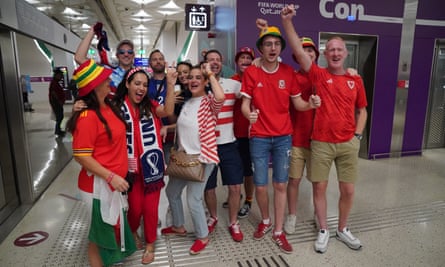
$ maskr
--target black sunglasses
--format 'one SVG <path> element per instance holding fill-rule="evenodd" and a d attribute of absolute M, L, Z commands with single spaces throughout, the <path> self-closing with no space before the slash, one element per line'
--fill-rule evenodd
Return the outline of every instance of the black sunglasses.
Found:
<path fill-rule="evenodd" d="M 130 54 L 130 55 L 134 53 L 134 51 L 130 49 L 130 50 L 119 49 L 118 52 L 118 53 L 122 55 L 126 53 Z"/>

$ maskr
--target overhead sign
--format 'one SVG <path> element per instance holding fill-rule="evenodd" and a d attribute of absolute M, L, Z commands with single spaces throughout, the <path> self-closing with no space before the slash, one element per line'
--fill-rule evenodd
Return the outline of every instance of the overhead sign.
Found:
<path fill-rule="evenodd" d="M 134 58 L 134 66 L 147 67 L 149 66 L 149 58 Z"/>
<path fill-rule="evenodd" d="M 211 7 L 210 5 L 192 4 L 185 4 L 185 31 L 210 31 L 210 13 Z"/>
<path fill-rule="evenodd" d="M 34 231 L 36 232 L 32 232 L 24 234 L 19 237 L 14 241 L 14 245 L 21 247 L 23 247 L 35 245 L 42 242 L 47 239 L 49 235 L 47 232 L 39 231 Z"/>

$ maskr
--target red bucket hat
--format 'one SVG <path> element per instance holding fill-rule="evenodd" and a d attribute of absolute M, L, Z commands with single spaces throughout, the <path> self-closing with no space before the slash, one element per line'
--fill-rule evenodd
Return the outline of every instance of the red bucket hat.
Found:
<path fill-rule="evenodd" d="M 76 82 L 78 87 L 78 95 L 81 97 L 87 95 L 104 81 L 111 75 L 112 71 L 111 69 L 107 68 L 97 65 L 95 61 L 91 59 L 89 59 L 78 67 L 73 74 L 73 78 Z"/>

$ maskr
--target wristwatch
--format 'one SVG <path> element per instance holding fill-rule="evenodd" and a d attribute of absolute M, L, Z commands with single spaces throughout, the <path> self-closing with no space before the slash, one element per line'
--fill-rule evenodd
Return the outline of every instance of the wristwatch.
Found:
<path fill-rule="evenodd" d="M 358 133 L 356 133 L 354 134 L 357 139 L 362 140 L 363 139 L 363 135 Z"/>

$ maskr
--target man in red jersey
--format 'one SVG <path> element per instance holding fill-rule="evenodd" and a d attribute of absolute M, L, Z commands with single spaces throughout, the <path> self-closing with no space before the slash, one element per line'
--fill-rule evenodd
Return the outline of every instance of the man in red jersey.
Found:
<path fill-rule="evenodd" d="M 358 76 L 350 76 L 345 69 L 343 64 L 347 55 L 346 43 L 339 37 L 334 37 L 328 40 L 324 53 L 328 66 L 327 68 L 321 68 L 312 62 L 303 49 L 300 39 L 295 31 L 291 18 L 297 14 L 294 5 L 284 7 L 281 13 L 282 22 L 294 54 L 302 69 L 307 73 L 317 92 L 323 100 L 323 105 L 316 111 L 311 144 L 312 154 L 311 158 L 312 174 L 310 178 L 313 184 L 313 194 L 315 208 L 320 228 L 314 247 L 316 252 L 323 253 L 327 250 L 329 235 L 327 220 L 327 206 L 326 193 L 331 165 L 335 161 L 340 190 L 339 209 L 339 220 L 336 232 L 337 238 L 352 249 L 360 249 L 362 245 L 359 239 L 353 236 L 347 227 L 347 221 L 352 207 L 356 181 L 358 174 L 358 153 L 363 130 L 366 124 L 367 116 L 366 108 L 367 104 L 365 91 L 362 79 Z"/>
<path fill-rule="evenodd" d="M 270 157 L 272 161 L 273 173 L 274 203 L 275 224 L 272 237 L 273 241 L 279 246 L 280 250 L 290 254 L 293 250 L 282 230 L 286 203 L 286 187 L 288 180 L 289 158 L 291 143 L 292 125 L 290 115 L 290 102 L 299 110 L 307 110 L 320 106 L 320 98 L 316 96 L 311 96 L 308 103 L 301 98 L 301 93 L 297 83 L 293 68 L 278 61 L 279 57 L 286 44 L 278 28 L 271 26 L 262 29 L 256 44 L 258 49 L 261 53 L 262 63 L 261 67 L 252 66 L 247 68 L 243 76 L 241 92 L 243 96 L 242 111 L 244 115 L 250 122 L 250 145 L 251 157 L 254 167 L 254 179 L 256 199 L 261 213 L 262 220 L 254 234 L 254 239 L 259 240 L 263 239 L 266 233 L 273 229 L 269 213 L 268 186 L 268 164 Z"/>
<path fill-rule="evenodd" d="M 290 156 L 289 175 L 289 181 L 287 186 L 288 210 L 288 215 L 285 220 L 284 229 L 287 234 L 295 234 L 297 208 L 297 204 L 299 192 L 299 185 L 303 176 L 304 170 L 306 167 L 306 176 L 309 180 L 311 175 L 310 157 L 311 159 L 310 144 L 313 120 L 315 112 L 314 110 L 303 111 L 303 112 L 291 109 L 291 116 L 293 124 L 292 145 Z M 300 70 L 296 72 L 297 81 L 302 91 L 302 98 L 307 101 L 314 92 L 311 82 L 303 71 Z M 319 56 L 319 51 L 310 37 L 303 37 L 301 40 L 304 52 L 308 55 L 313 62 L 316 63 Z"/>
<path fill-rule="evenodd" d="M 249 131 L 249 122 L 243 115 L 241 111 L 242 98 L 238 98 L 235 102 L 233 115 L 234 119 L 234 133 L 237 140 L 238 150 L 239 150 L 243 165 L 244 183 L 244 187 L 246 198 L 244 203 L 238 213 L 238 218 L 246 218 L 249 213 L 253 199 L 254 188 L 252 164 L 250 154 L 248 133 Z M 251 65 L 255 57 L 254 50 L 249 47 L 242 47 L 235 56 L 235 62 L 238 68 L 238 72 L 230 78 L 241 82 L 244 71 Z"/>

